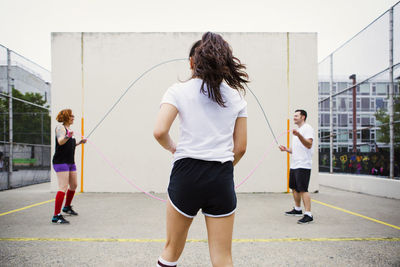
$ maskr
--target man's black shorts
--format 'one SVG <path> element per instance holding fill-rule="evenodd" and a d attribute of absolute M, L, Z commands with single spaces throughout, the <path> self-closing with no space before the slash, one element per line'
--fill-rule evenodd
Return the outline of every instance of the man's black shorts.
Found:
<path fill-rule="evenodd" d="M 296 169 L 290 169 L 289 186 L 289 188 L 298 192 L 308 192 L 309 181 L 310 179 L 311 169 L 307 169 L 300 168 Z"/>
<path fill-rule="evenodd" d="M 233 165 L 231 161 L 223 163 L 214 161 L 207 161 L 189 158 L 184 158 L 175 162 L 171 173 L 168 189 L 168 196 L 171 203 L 178 212 L 187 217 L 193 218 L 201 208 L 204 215 L 212 217 L 221 217 L 228 216 L 234 213 L 237 202 L 233 177 Z"/>

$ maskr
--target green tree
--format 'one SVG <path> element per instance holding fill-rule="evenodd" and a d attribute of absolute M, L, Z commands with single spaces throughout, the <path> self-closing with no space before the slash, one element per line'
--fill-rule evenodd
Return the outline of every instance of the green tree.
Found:
<path fill-rule="evenodd" d="M 382 125 L 381 124 L 380 129 L 377 133 L 377 137 L 378 135 L 377 141 L 385 143 L 389 143 L 390 141 L 389 124 L 389 115 L 387 111 L 382 109 L 381 109 L 376 112 L 375 116 L 377 121 L 379 121 Z M 394 145 L 396 149 L 400 149 L 400 97 L 394 97 L 393 116 L 393 121 L 396 122 L 393 126 L 394 126 Z"/>
<path fill-rule="evenodd" d="M 41 144 L 43 139 L 43 144 L 50 144 L 50 116 L 48 110 L 15 100 L 13 100 L 13 138 L 14 142 L 19 143 Z M 8 98 L 0 98 L 0 112 L 2 113 L 0 126 L 2 134 L 0 137 L 3 141 L 8 141 L 9 128 L 8 119 Z M 47 100 L 39 93 L 34 93 L 28 92 L 24 94 L 13 87 L 13 97 L 17 98 L 42 106 L 49 107 L 45 106 Z M 5 136 L 5 140 L 3 140 Z"/>

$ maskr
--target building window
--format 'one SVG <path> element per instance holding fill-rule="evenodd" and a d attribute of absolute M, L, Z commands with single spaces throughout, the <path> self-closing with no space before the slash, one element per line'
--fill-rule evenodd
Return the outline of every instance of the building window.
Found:
<path fill-rule="evenodd" d="M 386 109 L 385 107 L 385 103 L 383 98 L 376 98 L 376 110 L 385 109 Z"/>
<path fill-rule="evenodd" d="M 362 84 L 359 86 L 361 95 L 370 95 L 370 85 L 369 83 L 365 83 L 363 84 Z"/>
<path fill-rule="evenodd" d="M 341 127 L 347 127 L 348 117 L 348 115 L 346 114 L 339 114 L 338 117 L 339 121 L 338 122 L 338 126 Z"/>
<path fill-rule="evenodd" d="M 327 100 L 326 100 L 322 102 L 321 103 L 321 110 L 324 111 L 329 111 L 330 107 L 330 103 L 329 99 Z"/>
<path fill-rule="evenodd" d="M 347 142 L 348 140 L 348 134 L 347 130 L 339 130 L 337 140 L 338 138 L 338 142 Z"/>
<path fill-rule="evenodd" d="M 370 152 L 370 146 L 368 145 L 364 145 L 360 146 L 360 152 L 365 153 L 366 153 Z"/>
<path fill-rule="evenodd" d="M 362 142 L 370 142 L 370 131 L 369 129 L 365 129 L 361 131 L 362 133 Z"/>
<path fill-rule="evenodd" d="M 386 83 L 377 83 L 376 86 L 376 91 L 377 95 L 387 95 L 388 89 L 388 84 Z"/>
<path fill-rule="evenodd" d="M 361 119 L 361 127 L 366 127 L 370 126 L 370 117 L 363 116 Z"/>
<path fill-rule="evenodd" d="M 337 84 L 338 88 L 338 92 L 342 91 L 350 87 L 350 85 L 346 82 L 338 82 Z"/>
<path fill-rule="evenodd" d="M 321 137 L 320 141 L 323 143 L 329 142 L 330 139 L 329 134 L 330 136 L 329 130 L 321 130 Z"/>
<path fill-rule="evenodd" d="M 329 126 L 330 120 L 330 115 L 328 114 L 321 114 L 321 124 L 319 125 L 324 126 Z"/>
<path fill-rule="evenodd" d="M 329 95 L 330 93 L 330 83 L 328 82 L 320 82 L 319 85 L 319 93 L 322 95 Z"/>
<path fill-rule="evenodd" d="M 347 99 L 345 98 L 339 98 L 339 102 L 338 109 L 340 111 L 347 111 Z"/>
<path fill-rule="evenodd" d="M 376 98 L 376 106 L 377 110 L 380 109 L 384 108 L 383 107 L 383 98 Z"/>
<path fill-rule="evenodd" d="M 369 111 L 370 109 L 370 98 L 361 98 L 361 111 Z"/>

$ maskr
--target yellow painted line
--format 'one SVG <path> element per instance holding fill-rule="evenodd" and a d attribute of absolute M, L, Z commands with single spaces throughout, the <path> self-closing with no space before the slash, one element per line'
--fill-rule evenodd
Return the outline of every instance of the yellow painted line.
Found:
<path fill-rule="evenodd" d="M 258 243 L 275 242 L 316 242 L 337 241 L 388 241 L 393 241 L 400 242 L 400 238 L 284 238 L 280 239 L 233 239 L 233 242 L 238 243 L 249 243 L 254 242 Z"/>
<path fill-rule="evenodd" d="M 6 212 L 0 214 L 0 216 L 2 216 L 13 213 L 24 210 L 34 207 L 48 203 L 53 202 L 54 202 L 54 199 L 50 200 L 49 200 L 38 203 L 31 205 L 21 208 L 13 210 Z"/>
<path fill-rule="evenodd" d="M 142 243 L 163 243 L 167 241 L 164 239 L 120 239 L 98 238 L 0 238 L 0 242 L 8 241 L 27 242 L 31 241 L 54 242 L 119 242 Z M 332 242 L 355 241 L 383 241 L 400 242 L 400 238 L 279 238 L 277 239 L 233 239 L 232 242 L 235 243 L 258 243 L 281 242 L 325 242 L 329 241 Z M 209 242 L 205 239 L 189 239 L 185 242 L 190 243 L 206 243 Z"/>
<path fill-rule="evenodd" d="M 21 208 L 13 210 L 6 212 L 0 214 L 0 217 L 6 215 L 17 212 L 28 209 L 34 207 L 38 206 L 52 202 L 56 201 L 54 200 L 56 199 L 53 199 L 45 201 L 38 203 L 34 204 Z M 76 191 L 76 195 L 78 195 L 81 193 L 77 192 Z"/>
<path fill-rule="evenodd" d="M 312 199 L 313 202 L 329 207 L 346 213 L 363 218 L 380 224 L 384 225 L 400 230 L 400 227 L 395 225 L 390 224 L 376 219 L 357 213 L 341 208 L 335 206 L 322 202 Z"/>

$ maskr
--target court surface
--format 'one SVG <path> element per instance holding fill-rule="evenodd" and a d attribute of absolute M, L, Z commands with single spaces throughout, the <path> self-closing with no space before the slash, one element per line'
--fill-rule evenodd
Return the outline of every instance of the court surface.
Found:
<path fill-rule="evenodd" d="M 0 192 L 0 266 L 154 266 L 165 242 L 165 204 L 139 193 L 85 193 L 76 195 L 73 204 L 79 215 L 75 217 L 65 216 L 72 224 L 68 225 L 53 225 L 50 221 L 53 213 L 55 193 L 51 193 L 49 182 L 17 189 Z M 238 194 L 238 208 L 236 214 L 233 241 L 233 258 L 235 266 L 400 266 L 400 200 L 390 199 L 343 191 L 321 186 L 319 193 L 310 194 L 313 200 L 312 207 L 315 222 L 307 225 L 300 225 L 296 223 L 299 218 L 285 216 L 284 212 L 293 208 L 292 194 L 274 193 Z M 211 266 L 208 251 L 206 229 L 203 215 L 199 213 L 192 224 L 185 249 L 177 266 Z M 158 197 L 166 198 L 166 194 L 157 194 Z"/>

